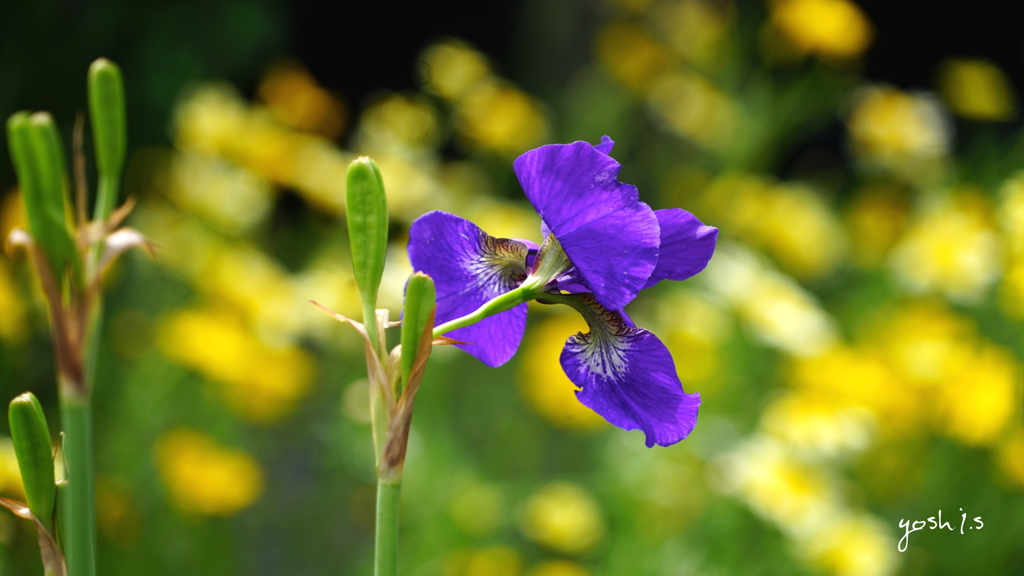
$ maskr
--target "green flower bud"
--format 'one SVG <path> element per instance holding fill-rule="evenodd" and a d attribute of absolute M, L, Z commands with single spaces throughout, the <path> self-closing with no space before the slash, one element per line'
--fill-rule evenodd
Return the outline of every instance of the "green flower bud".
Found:
<path fill-rule="evenodd" d="M 376 300 L 384 268 L 388 237 L 388 211 L 382 176 L 376 163 L 368 157 L 360 157 L 349 165 L 346 178 L 346 213 L 354 274 L 363 302 L 364 322 L 371 334 L 371 340 L 376 348 L 377 341 L 375 315 Z"/>
<path fill-rule="evenodd" d="M 414 369 L 421 352 L 421 347 L 426 345 L 426 353 L 429 354 L 430 344 L 423 344 L 424 339 L 434 340 L 432 336 L 436 296 L 434 283 L 431 277 L 421 272 L 416 272 L 410 278 L 406 287 L 404 309 L 401 331 L 401 348 L 402 352 L 400 364 L 402 390 L 409 386 Z"/>
<path fill-rule="evenodd" d="M 34 240 L 47 256 L 54 274 L 59 277 L 69 265 L 77 270 L 77 259 L 75 247 L 66 218 L 66 163 L 60 137 L 52 118 L 48 113 L 40 112 L 30 116 L 27 112 L 18 112 L 11 116 L 7 125 L 10 150 L 22 192 L 30 230 Z"/>
<path fill-rule="evenodd" d="M 56 491 L 51 437 L 41 405 L 32 393 L 27 392 L 13 399 L 9 406 L 9 423 L 13 445 L 21 474 L 28 505 L 33 514 L 48 527 L 51 526 Z"/>
<path fill-rule="evenodd" d="M 125 161 L 127 136 L 126 127 L 126 111 L 124 87 L 120 70 L 114 63 L 104 58 L 93 61 L 88 73 L 88 97 L 99 183 L 97 200 L 93 217 L 98 220 L 104 220 L 113 209 L 117 200 L 118 185 Z"/>

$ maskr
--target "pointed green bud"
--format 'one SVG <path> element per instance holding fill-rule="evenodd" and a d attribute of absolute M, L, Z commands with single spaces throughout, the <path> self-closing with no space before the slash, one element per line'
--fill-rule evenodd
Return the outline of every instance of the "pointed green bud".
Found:
<path fill-rule="evenodd" d="M 97 200 L 93 218 L 104 221 L 113 209 L 117 201 L 118 185 L 125 161 L 127 136 L 125 94 L 121 73 L 116 64 L 104 58 L 100 58 L 93 62 L 88 73 L 88 97 L 99 183 Z"/>
<path fill-rule="evenodd" d="M 364 322 L 371 334 L 371 342 L 377 344 L 375 313 L 377 295 L 384 268 L 388 237 L 388 211 L 382 176 L 376 163 L 368 157 L 360 157 L 349 165 L 346 178 L 346 213 L 354 275 L 362 297 Z"/>
<path fill-rule="evenodd" d="M 434 283 L 431 277 L 421 272 L 416 272 L 410 278 L 406 287 L 404 307 L 401 330 L 401 346 L 402 354 L 400 363 L 401 379 L 401 386 L 403 390 L 409 384 L 424 338 L 432 339 L 436 293 Z"/>
<path fill-rule="evenodd" d="M 59 278 L 67 265 L 77 269 L 76 250 L 66 218 L 66 163 L 60 137 L 52 118 L 48 113 L 40 112 L 30 116 L 27 112 L 18 112 L 11 116 L 7 125 L 10 150 L 21 188 L 30 231 L 34 240 L 46 254 L 55 275 Z"/>
<path fill-rule="evenodd" d="M 53 447 L 45 416 L 38 400 L 32 393 L 27 392 L 12 400 L 9 407 L 9 423 L 13 445 L 20 470 L 26 496 L 30 510 L 48 527 L 51 525 L 56 492 L 53 456 Z"/>

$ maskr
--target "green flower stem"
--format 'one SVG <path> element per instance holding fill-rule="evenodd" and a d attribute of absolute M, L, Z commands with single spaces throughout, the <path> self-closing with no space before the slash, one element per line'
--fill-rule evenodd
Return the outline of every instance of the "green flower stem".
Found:
<path fill-rule="evenodd" d="M 106 174 L 101 174 L 98 176 L 97 189 L 97 198 L 93 216 L 100 221 L 105 220 L 108 215 L 112 212 L 116 205 L 119 193 L 119 176 L 113 177 Z"/>
<path fill-rule="evenodd" d="M 375 540 L 375 576 L 396 576 L 398 572 L 399 507 L 401 484 L 400 479 L 392 481 L 378 480 L 376 515 Z"/>
<path fill-rule="evenodd" d="M 61 503 L 63 522 L 67 532 L 61 536 L 70 576 L 95 576 L 95 514 L 91 411 L 89 397 L 68 393 L 73 387 L 62 383 L 61 414 L 64 433 L 64 454 L 67 465 L 65 473 L 68 482 L 65 500 Z"/>
<path fill-rule="evenodd" d="M 449 321 L 436 327 L 432 333 L 435 338 L 453 330 L 474 324 L 486 318 L 511 309 L 542 295 L 538 287 L 528 280 L 520 287 L 498 296 L 482 305 L 472 313 Z"/>
<path fill-rule="evenodd" d="M 545 291 L 545 286 L 571 267 L 571 263 L 560 244 L 553 234 L 549 234 L 534 263 L 535 270 L 517 288 L 493 298 L 468 315 L 452 320 L 435 327 L 433 334 L 435 338 L 453 330 L 474 324 L 488 317 L 511 309 L 521 304 L 537 298 L 546 298 L 552 294 Z"/>
<path fill-rule="evenodd" d="M 363 324 L 366 329 L 373 349 L 377 352 L 379 356 L 382 356 L 379 346 L 378 326 L 377 325 L 375 304 L 372 302 L 363 301 Z"/>

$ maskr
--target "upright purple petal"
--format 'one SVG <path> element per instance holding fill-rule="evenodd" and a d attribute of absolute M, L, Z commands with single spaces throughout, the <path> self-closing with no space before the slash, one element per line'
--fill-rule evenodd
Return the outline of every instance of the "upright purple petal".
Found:
<path fill-rule="evenodd" d="M 435 211 L 422 215 L 410 226 L 408 252 L 414 270 L 427 273 L 434 280 L 437 294 L 436 325 L 469 314 L 491 299 L 517 287 L 526 277 L 527 246 L 514 240 L 491 237 L 472 222 L 445 212 Z M 510 310 L 487 318 L 473 325 L 451 331 L 446 336 L 469 343 L 460 347 L 491 367 L 501 366 L 514 355 L 524 335 L 528 305 L 522 304 Z"/>
<path fill-rule="evenodd" d="M 594 146 L 595 149 L 606 155 L 610 155 L 615 143 L 609 136 L 605 135 L 606 136 L 602 136 L 602 143 Z"/>
<path fill-rule="evenodd" d="M 695 426 L 700 403 L 700 394 L 686 394 L 675 370 L 673 359 L 664 344 L 648 330 L 628 327 L 619 313 L 601 308 L 591 294 L 566 296 L 575 300 L 573 307 L 584 312 L 591 332 L 577 334 L 568 339 L 561 355 L 561 363 L 566 375 L 583 390 L 576 391 L 579 400 L 616 426 L 627 430 L 642 429 L 646 435 L 646 446 L 668 446 L 686 438 Z"/>
<path fill-rule="evenodd" d="M 674 208 L 654 211 L 659 223 L 661 238 L 659 257 L 656 267 L 642 288 L 648 288 L 665 279 L 680 281 L 690 278 L 704 269 L 713 255 L 718 233 L 718 228 L 704 225 L 691 213 L 682 209 Z"/>
<path fill-rule="evenodd" d="M 585 142 L 562 145 L 547 145 L 525 153 L 515 160 L 514 169 L 527 197 L 541 216 L 545 227 L 555 235 L 587 286 L 601 304 L 612 309 L 622 308 L 635 297 L 655 268 L 658 259 L 660 236 L 657 218 L 649 206 L 640 201 L 636 187 L 617 181 L 620 165 L 602 150 L 610 148 L 610 138 L 598 148 Z"/>

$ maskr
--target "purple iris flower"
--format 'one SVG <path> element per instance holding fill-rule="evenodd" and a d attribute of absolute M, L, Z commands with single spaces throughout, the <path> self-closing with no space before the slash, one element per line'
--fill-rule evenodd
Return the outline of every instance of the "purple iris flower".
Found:
<path fill-rule="evenodd" d="M 470 221 L 441 211 L 426 213 L 412 224 L 408 249 L 413 268 L 433 276 L 437 291 L 437 330 L 463 343 L 460 347 L 493 368 L 506 362 L 515 354 L 525 331 L 528 300 L 570 305 L 584 316 L 591 331 L 570 336 L 560 357 L 563 370 L 578 387 L 577 399 L 620 428 L 644 430 L 647 446 L 674 444 L 687 436 L 695 425 L 700 402 L 699 394 L 685 394 L 668 349 L 653 333 L 635 326 L 622 309 L 642 290 L 666 279 L 684 280 L 703 270 L 713 254 L 718 232 L 683 209 L 653 210 L 640 200 L 636 187 L 617 181 L 620 165 L 609 155 L 614 144 L 606 135 L 598 146 L 584 142 L 544 146 L 525 153 L 514 162 L 514 169 L 527 197 L 541 217 L 544 242 L 540 247 L 528 240 L 493 238 Z"/>

